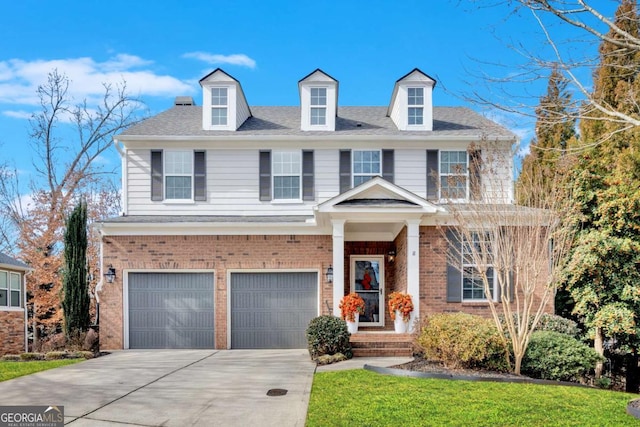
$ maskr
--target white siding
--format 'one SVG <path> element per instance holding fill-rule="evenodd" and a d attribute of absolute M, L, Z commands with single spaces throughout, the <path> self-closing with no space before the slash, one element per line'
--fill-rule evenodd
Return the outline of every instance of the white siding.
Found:
<path fill-rule="evenodd" d="M 406 91 L 400 86 L 396 95 L 393 101 L 391 113 L 391 118 L 394 123 L 398 129 L 405 129 L 407 121 L 406 106 L 406 101 L 403 106 L 403 104 L 399 99 L 406 99 Z"/>
<path fill-rule="evenodd" d="M 420 149 L 410 150 L 395 150 L 395 184 L 423 198 L 426 198 L 426 149 Z"/>
<path fill-rule="evenodd" d="M 129 184 L 129 215 L 270 215 L 278 215 L 286 212 L 287 215 L 311 215 L 316 202 L 282 203 L 259 202 L 258 172 L 258 150 L 207 150 L 207 201 L 178 203 L 170 201 L 150 201 L 150 149 L 145 149 L 129 150 L 131 160 L 128 164 Z"/>
<path fill-rule="evenodd" d="M 337 195 L 339 188 L 339 150 L 335 149 L 325 149 L 323 150 L 315 150 L 314 154 L 315 168 L 315 190 L 317 203 L 321 203 Z"/>
<path fill-rule="evenodd" d="M 250 115 L 250 111 L 245 99 L 242 94 L 241 90 L 237 90 L 236 103 L 236 129 L 240 127 L 247 119 Z"/>
<path fill-rule="evenodd" d="M 150 201 L 150 149 L 129 149 L 126 167 L 128 190 L 125 194 L 127 198 L 127 215 L 279 215 L 313 215 L 313 207 L 339 194 L 339 148 L 314 149 L 315 201 L 285 203 L 259 200 L 259 149 L 208 149 L 206 157 L 207 161 L 207 201 L 178 203 L 168 201 Z M 394 183 L 422 198 L 426 198 L 426 148 L 400 149 L 395 148 L 395 171 Z M 502 161 L 487 159 L 483 151 L 484 162 L 488 170 L 498 171 L 497 175 L 482 174 L 482 182 L 487 202 L 509 203 L 513 201 L 513 164 L 507 151 Z M 445 149 L 445 144 L 438 144 L 438 149 Z M 369 148 L 381 148 L 374 144 L 370 144 Z"/>
<path fill-rule="evenodd" d="M 484 194 L 484 201 L 491 203 L 514 203 L 514 175 L 513 162 L 510 149 L 506 149 L 488 155 L 483 151 L 483 174 L 481 178 Z"/>

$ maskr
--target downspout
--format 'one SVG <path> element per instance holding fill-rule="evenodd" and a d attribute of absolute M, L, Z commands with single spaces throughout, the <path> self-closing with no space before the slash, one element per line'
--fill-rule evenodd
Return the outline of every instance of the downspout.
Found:
<path fill-rule="evenodd" d="M 99 272 L 100 276 L 100 279 L 95 289 L 96 309 L 96 317 L 95 324 L 99 329 L 99 324 L 100 316 L 99 318 L 100 311 L 99 306 L 100 308 L 100 293 L 103 289 L 104 280 L 103 261 L 103 239 L 104 235 L 101 228 L 99 229 L 100 235 L 99 258 L 99 264 L 100 268 Z"/>
<path fill-rule="evenodd" d="M 121 142 L 114 138 L 114 145 L 119 154 L 121 158 L 121 194 L 122 210 L 121 215 L 124 216 L 128 211 L 127 179 L 127 161 L 126 150 Z"/>
<path fill-rule="evenodd" d="M 23 279 L 23 287 L 24 291 L 23 295 L 24 317 L 24 337 L 25 353 L 28 353 L 28 318 L 27 295 L 27 275 L 31 274 L 33 270 L 29 270 L 24 272 Z M 34 346 L 35 344 L 35 340 L 36 332 L 34 329 Z M 35 315 L 35 309 L 34 311 L 34 317 Z"/>

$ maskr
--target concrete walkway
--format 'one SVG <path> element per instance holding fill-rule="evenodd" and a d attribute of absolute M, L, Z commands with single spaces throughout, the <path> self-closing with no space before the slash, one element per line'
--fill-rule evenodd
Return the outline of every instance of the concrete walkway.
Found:
<path fill-rule="evenodd" d="M 156 350 L 140 351 L 126 350 L 77 364 L 18 378 L 0 383 L 1 405 L 62 405 L 65 411 L 65 423 L 75 427 L 131 424 L 142 426 L 228 426 L 234 425 L 285 426 L 304 426 L 315 366 L 310 360 L 307 350 Z M 282 396 L 266 396 L 270 389 L 282 389 L 288 391 Z"/>

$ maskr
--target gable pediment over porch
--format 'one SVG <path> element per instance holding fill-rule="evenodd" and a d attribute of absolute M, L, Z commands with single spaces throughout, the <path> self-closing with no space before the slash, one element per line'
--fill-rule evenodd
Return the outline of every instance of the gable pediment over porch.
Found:
<path fill-rule="evenodd" d="M 441 207 L 436 205 L 403 188 L 391 183 L 380 177 L 376 177 L 320 204 L 316 207 L 317 213 L 333 213 L 354 211 L 360 213 L 367 211 L 375 212 L 381 209 L 389 213 L 398 212 L 403 212 L 407 213 L 420 212 L 424 214 L 434 214 L 445 210 Z"/>
<path fill-rule="evenodd" d="M 392 241 L 409 221 L 419 221 L 425 216 L 432 216 L 445 211 L 443 207 L 433 204 L 411 192 L 387 181 L 380 177 L 376 177 L 352 189 L 322 203 L 316 207 L 316 219 L 318 223 L 327 225 L 336 220 L 344 222 L 345 241 Z"/>

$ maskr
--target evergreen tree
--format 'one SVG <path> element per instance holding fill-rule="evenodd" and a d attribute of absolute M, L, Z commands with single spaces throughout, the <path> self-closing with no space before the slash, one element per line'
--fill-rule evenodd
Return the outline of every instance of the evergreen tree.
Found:
<path fill-rule="evenodd" d="M 585 105 L 582 116 L 591 118 L 583 119 L 580 124 L 581 136 L 579 143 L 583 149 L 571 171 L 575 209 L 575 222 L 581 230 L 577 237 L 566 272 L 564 286 L 575 301 L 574 311 L 593 333 L 595 348 L 600 354 L 604 354 L 603 340 L 616 337 L 635 359 L 627 367 L 627 372 L 637 372 L 637 353 L 640 331 L 640 188 L 640 129 L 631 127 L 626 123 L 607 119 L 596 109 Z M 606 41 L 600 46 L 601 64 L 594 74 L 594 92 L 591 96 L 612 108 L 634 117 L 640 117 L 638 104 L 628 99 L 640 99 L 640 55 L 637 51 Z M 615 23 L 634 37 L 638 36 L 638 13 L 635 1 L 624 0 L 615 14 Z M 619 36 L 614 30 L 607 34 L 614 39 Z M 628 385 L 628 389 L 633 388 L 637 391 L 637 384 Z M 601 374 L 602 366 L 598 366 L 597 374 Z"/>
<path fill-rule="evenodd" d="M 64 238 L 65 247 L 64 252 L 65 270 L 63 282 L 64 292 L 64 298 L 63 303 L 65 334 L 69 337 L 88 330 L 90 323 L 90 316 L 89 312 L 90 300 L 88 289 L 86 263 L 87 241 L 87 206 L 85 201 L 81 201 L 67 219 L 67 226 Z"/>
<path fill-rule="evenodd" d="M 518 203 L 534 207 L 538 205 L 540 200 L 533 200 L 554 194 L 549 187 L 556 184 L 560 168 L 558 163 L 570 141 L 575 140 L 575 127 L 576 121 L 569 112 L 573 105 L 571 96 L 566 90 L 568 82 L 556 66 L 552 70 L 548 80 L 547 92 L 540 100 L 539 105 L 536 109 L 536 118 L 535 138 L 530 145 L 530 152 L 523 160 L 522 169 L 517 182 Z"/>

